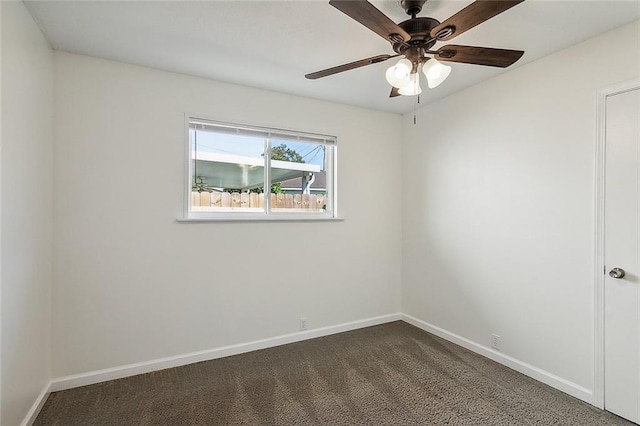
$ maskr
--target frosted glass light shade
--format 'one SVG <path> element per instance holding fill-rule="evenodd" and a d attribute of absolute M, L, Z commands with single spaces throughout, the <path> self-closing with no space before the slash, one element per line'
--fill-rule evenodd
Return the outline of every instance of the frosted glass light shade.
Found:
<path fill-rule="evenodd" d="M 407 58 L 403 58 L 395 65 L 391 67 L 387 70 L 385 75 L 387 80 L 393 87 L 400 88 L 406 85 L 409 81 L 409 76 L 412 69 L 412 64 Z"/>
<path fill-rule="evenodd" d="M 451 67 L 441 63 L 435 59 L 429 59 L 423 66 L 422 70 L 425 75 L 427 82 L 429 88 L 434 88 L 441 84 L 449 75 L 451 71 Z"/>
<path fill-rule="evenodd" d="M 402 95 L 409 96 L 417 95 L 421 93 L 421 88 L 419 82 L 419 73 L 414 73 L 409 76 L 409 82 L 404 86 L 399 89 L 398 93 Z"/>

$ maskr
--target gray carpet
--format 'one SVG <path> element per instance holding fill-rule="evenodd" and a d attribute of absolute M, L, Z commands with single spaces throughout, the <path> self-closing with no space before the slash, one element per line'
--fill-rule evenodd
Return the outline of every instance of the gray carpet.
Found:
<path fill-rule="evenodd" d="M 403 322 L 387 324 L 249 353 L 54 393 L 50 395 L 34 425 L 413 425 L 629 425 L 633 424 L 591 406 L 543 384 Z"/>

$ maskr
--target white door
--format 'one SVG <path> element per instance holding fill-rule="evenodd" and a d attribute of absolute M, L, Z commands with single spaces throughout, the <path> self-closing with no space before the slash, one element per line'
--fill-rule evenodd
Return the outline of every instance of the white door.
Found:
<path fill-rule="evenodd" d="M 604 301 L 605 395 L 605 409 L 634 422 L 640 423 L 640 230 L 640 88 L 607 97 L 606 104 L 605 165 L 605 225 L 604 256 L 605 266 Z"/>

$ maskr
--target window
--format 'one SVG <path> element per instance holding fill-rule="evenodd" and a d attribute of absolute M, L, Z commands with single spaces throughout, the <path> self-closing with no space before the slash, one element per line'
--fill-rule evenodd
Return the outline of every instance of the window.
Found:
<path fill-rule="evenodd" d="M 188 195 L 186 214 L 187 219 L 220 219 L 224 220 L 245 219 L 315 219 L 336 218 L 335 187 L 336 138 L 331 136 L 214 122 L 197 118 L 188 118 Z"/>

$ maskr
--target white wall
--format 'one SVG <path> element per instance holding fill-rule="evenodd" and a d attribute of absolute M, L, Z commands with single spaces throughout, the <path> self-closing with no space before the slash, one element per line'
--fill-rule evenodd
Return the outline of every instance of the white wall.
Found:
<path fill-rule="evenodd" d="M 306 316 L 310 329 L 399 312 L 401 257 L 401 116 L 205 80 L 77 55 L 55 53 L 55 141 L 53 377 L 59 377 L 276 336 L 297 331 L 300 317 Z M 175 223 L 182 213 L 184 166 L 184 113 L 197 114 L 217 120 L 332 134 L 338 137 L 339 208 L 344 222 L 282 223 Z"/>
<path fill-rule="evenodd" d="M 491 333 L 500 334 L 503 353 L 589 390 L 593 390 L 593 198 L 596 89 L 640 76 L 640 25 L 636 22 L 516 69 L 418 110 L 418 125 L 412 125 L 413 116 L 404 117 L 403 181 L 407 186 L 403 200 L 403 312 L 472 341 L 488 347 Z"/>
<path fill-rule="evenodd" d="M 53 53 L 23 3 L 2 1 L 0 6 L 2 10 L 2 80 L 1 213 L 1 282 L 2 286 L 1 315 L 1 425 L 13 426 L 21 422 L 38 396 L 48 384 L 51 377 L 50 358 L 51 319 L 52 229 L 52 159 Z"/>

